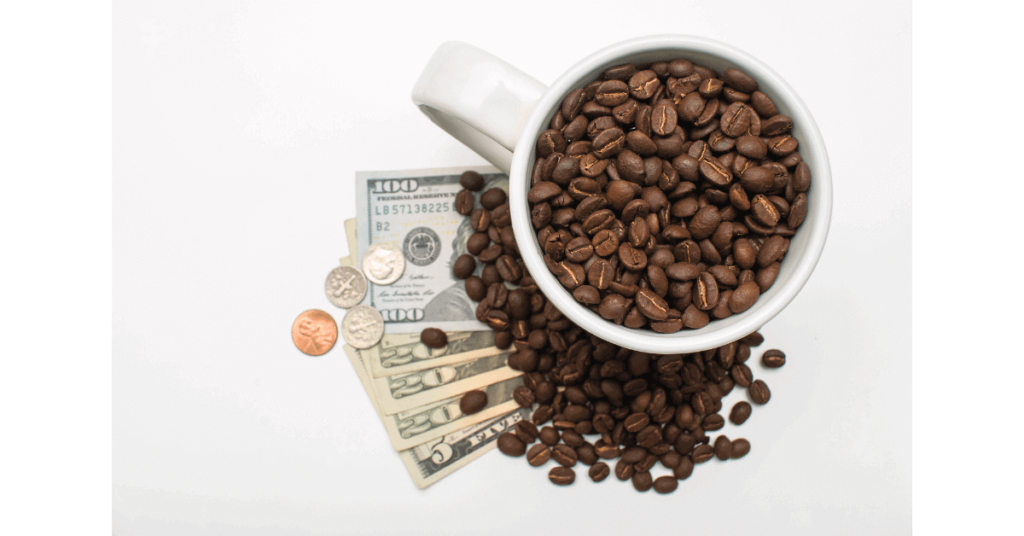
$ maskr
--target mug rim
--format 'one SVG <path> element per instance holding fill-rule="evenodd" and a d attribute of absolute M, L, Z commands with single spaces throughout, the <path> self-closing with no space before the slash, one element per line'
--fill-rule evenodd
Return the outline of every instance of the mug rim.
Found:
<path fill-rule="evenodd" d="M 831 173 L 823 139 L 811 113 L 793 88 L 767 65 L 749 54 L 728 44 L 698 36 L 678 35 L 654 35 L 631 39 L 607 46 L 587 56 L 568 69 L 542 94 L 524 123 L 514 151 L 510 172 L 509 197 L 513 228 L 517 236 L 521 256 L 535 282 L 548 299 L 568 318 L 585 330 L 609 342 L 638 351 L 661 354 L 697 352 L 725 345 L 759 329 L 779 313 L 794 299 L 811 275 L 824 248 L 831 216 Z M 639 54 L 660 52 L 699 53 L 714 56 L 743 70 L 761 83 L 768 82 L 776 89 L 773 100 L 784 104 L 793 120 L 805 134 L 800 137 L 801 149 L 810 147 L 815 159 L 808 163 L 814 183 L 808 198 L 818 205 L 801 227 L 801 232 L 809 233 L 808 243 L 800 256 L 788 261 L 795 264 L 793 272 L 769 300 L 761 296 L 749 309 L 721 320 L 714 319 L 705 327 L 695 330 L 684 329 L 671 334 L 628 328 L 606 320 L 576 301 L 547 268 L 529 215 L 530 209 L 525 196 L 535 156 L 535 140 L 546 128 L 553 110 L 557 110 L 566 94 L 586 79 L 587 83 L 597 67 L 607 64 L 604 68 L 614 65 L 617 59 Z"/>

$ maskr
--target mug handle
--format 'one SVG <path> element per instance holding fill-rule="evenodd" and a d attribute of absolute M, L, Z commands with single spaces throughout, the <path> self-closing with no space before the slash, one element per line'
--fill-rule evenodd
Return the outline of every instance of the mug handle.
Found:
<path fill-rule="evenodd" d="M 441 44 L 430 59 L 413 88 L 412 100 L 433 122 L 483 157 L 507 175 L 510 171 L 512 156 L 522 128 L 534 106 L 547 88 L 537 80 L 491 54 L 464 42 L 449 41 Z"/>

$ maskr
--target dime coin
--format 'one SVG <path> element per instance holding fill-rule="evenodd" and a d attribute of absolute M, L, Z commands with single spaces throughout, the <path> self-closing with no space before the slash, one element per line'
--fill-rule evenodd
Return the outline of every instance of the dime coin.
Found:
<path fill-rule="evenodd" d="M 293 323 L 291 335 L 294 343 L 299 350 L 310 356 L 319 356 L 329 351 L 336 342 L 338 333 L 337 325 L 333 317 L 324 311 L 313 309 L 301 313 Z"/>
<path fill-rule="evenodd" d="M 384 332 L 384 320 L 378 311 L 372 307 L 365 305 L 357 305 L 348 310 L 342 322 L 342 335 L 351 346 L 360 349 L 370 348 L 379 342 Z"/>
<path fill-rule="evenodd" d="M 405 268 L 405 259 L 399 247 L 392 243 L 373 243 L 365 250 L 362 262 L 363 273 L 372 283 L 380 285 L 390 285 L 401 277 Z"/>
<path fill-rule="evenodd" d="M 335 306 L 347 309 L 361 302 L 365 295 L 367 286 L 365 278 L 358 269 L 347 266 L 339 266 L 330 272 L 325 283 L 325 290 L 328 300 Z"/>

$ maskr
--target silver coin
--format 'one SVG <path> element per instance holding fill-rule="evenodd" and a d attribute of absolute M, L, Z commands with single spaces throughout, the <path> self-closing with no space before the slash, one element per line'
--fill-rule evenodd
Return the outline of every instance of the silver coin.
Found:
<path fill-rule="evenodd" d="M 379 342 L 384 332 L 384 320 L 378 311 L 372 307 L 365 305 L 356 305 L 348 310 L 342 322 L 342 334 L 345 340 L 353 347 L 360 349 L 370 348 Z"/>
<path fill-rule="evenodd" d="M 325 283 L 325 292 L 329 301 L 337 307 L 346 309 L 358 304 L 363 300 L 367 287 L 366 279 L 358 269 L 347 266 L 339 266 L 330 272 Z"/>
<path fill-rule="evenodd" d="M 399 279 L 405 271 L 405 259 L 399 247 L 392 243 L 373 243 L 365 250 L 362 262 L 364 276 L 376 285 L 390 285 Z"/>

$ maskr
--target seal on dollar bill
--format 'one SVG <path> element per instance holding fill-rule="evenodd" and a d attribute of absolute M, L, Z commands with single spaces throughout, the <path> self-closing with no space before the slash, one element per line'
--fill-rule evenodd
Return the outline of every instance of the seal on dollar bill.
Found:
<path fill-rule="evenodd" d="M 417 227 L 409 232 L 406 236 L 403 242 L 403 250 L 406 260 L 417 266 L 425 266 L 431 264 L 439 258 L 441 251 L 441 242 L 437 233 L 433 230 L 427 227 Z"/>

